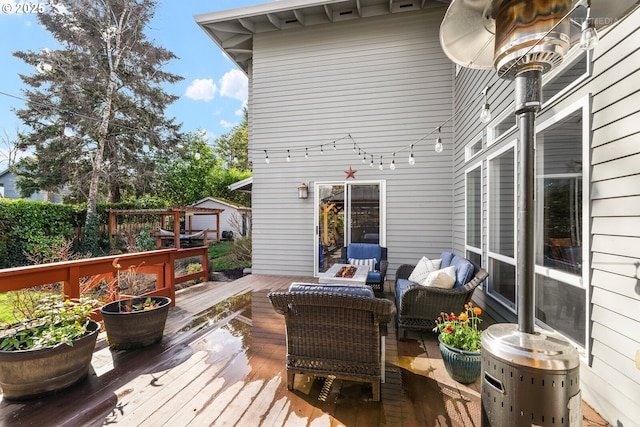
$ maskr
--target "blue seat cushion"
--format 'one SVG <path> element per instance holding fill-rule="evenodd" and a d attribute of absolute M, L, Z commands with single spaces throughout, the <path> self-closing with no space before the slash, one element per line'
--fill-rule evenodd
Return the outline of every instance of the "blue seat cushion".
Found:
<path fill-rule="evenodd" d="M 381 283 L 381 275 L 380 271 L 374 271 L 368 273 L 366 281 L 368 283 Z"/>
<path fill-rule="evenodd" d="M 377 262 L 376 263 L 376 270 L 379 270 L 379 264 L 381 260 L 382 255 L 382 251 L 381 246 L 377 244 L 357 243 L 352 243 L 347 246 L 347 259 L 370 259 L 375 258 Z"/>
<path fill-rule="evenodd" d="M 412 285 L 415 285 L 416 283 L 411 281 L 407 279 L 398 278 L 396 281 L 396 298 L 399 300 L 401 296 L 406 288 Z"/>
<path fill-rule="evenodd" d="M 442 252 L 441 256 L 442 260 L 441 269 L 450 266 L 455 266 L 456 270 L 456 281 L 453 288 L 458 288 L 463 286 L 473 278 L 474 270 L 473 264 L 466 259 L 448 252 Z"/>
<path fill-rule="evenodd" d="M 373 290 L 370 286 L 358 284 L 323 284 L 301 283 L 294 283 L 289 286 L 289 292 L 305 292 L 310 291 L 319 292 L 323 292 L 346 295 L 370 297 L 375 297 Z"/>

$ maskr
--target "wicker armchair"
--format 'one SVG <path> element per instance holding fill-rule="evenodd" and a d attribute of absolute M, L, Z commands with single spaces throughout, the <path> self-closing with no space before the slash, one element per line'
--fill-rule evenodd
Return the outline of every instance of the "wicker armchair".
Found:
<path fill-rule="evenodd" d="M 386 325 L 390 320 L 395 307 L 391 301 L 370 296 L 349 295 L 326 290 L 326 286 L 316 286 L 320 291 L 313 290 L 281 292 L 271 292 L 268 296 L 275 310 L 285 316 L 287 347 L 287 386 L 289 390 L 293 389 L 295 374 L 304 374 L 321 377 L 334 376 L 339 379 L 372 383 L 373 400 L 380 401 L 380 384 L 382 376 L 381 355 L 381 335 L 386 335 Z"/>
<path fill-rule="evenodd" d="M 464 304 L 471 300 L 474 291 L 488 276 L 487 271 L 472 263 L 474 269 L 472 278 L 461 286 L 450 289 L 424 286 L 413 282 L 406 283 L 415 266 L 407 264 L 400 265 L 396 273 L 396 293 L 395 298 L 397 314 L 396 319 L 397 333 L 399 338 L 405 338 L 407 329 L 426 331 L 432 331 L 436 325 L 435 321 L 441 312 L 450 313 L 450 312 L 459 313 L 464 309 Z M 404 286 L 398 286 L 398 281 L 405 280 Z M 399 295 L 397 289 L 402 289 Z"/>

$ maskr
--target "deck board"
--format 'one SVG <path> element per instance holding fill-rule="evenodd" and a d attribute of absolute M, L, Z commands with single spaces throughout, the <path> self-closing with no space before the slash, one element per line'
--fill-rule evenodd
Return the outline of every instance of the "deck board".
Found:
<path fill-rule="evenodd" d="M 316 427 L 349 426 L 480 426 L 480 382 L 466 386 L 451 380 L 444 369 L 435 337 L 430 334 L 410 334 L 407 340 L 397 341 L 393 321 L 389 325 L 389 334 L 386 338 L 386 363 L 381 402 L 372 402 L 371 385 L 336 380 L 329 384 L 323 380 L 297 375 L 293 392 L 287 389 L 284 369 L 286 353 L 284 318 L 273 310 L 267 297 L 268 291 L 286 289 L 291 282 L 316 282 L 309 278 L 293 276 L 264 276 L 250 275 L 232 282 L 207 282 L 177 291 L 176 304 L 170 311 L 162 342 L 148 348 L 126 351 L 108 349 L 103 333 L 99 339 L 88 378 L 63 392 L 22 403 L 0 401 L 0 426 L 100 426 L 104 425 L 125 426 L 311 426 Z M 607 425 L 596 413 L 587 409 L 584 425 Z"/>

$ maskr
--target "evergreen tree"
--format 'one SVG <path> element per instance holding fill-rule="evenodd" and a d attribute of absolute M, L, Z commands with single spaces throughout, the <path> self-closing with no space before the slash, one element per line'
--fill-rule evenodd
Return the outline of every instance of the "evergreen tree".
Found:
<path fill-rule="evenodd" d="M 29 172 L 41 177 L 35 183 L 46 183 L 60 187 L 67 185 L 87 201 L 87 226 L 96 212 L 96 203 L 109 195 L 112 201 L 119 199 L 122 186 L 132 186 L 137 173 L 149 169 L 147 152 L 150 147 L 157 153 L 173 148 L 178 138 L 179 125 L 164 117 L 165 107 L 178 98 L 168 94 L 160 86 L 165 83 L 175 83 L 183 78 L 161 70 L 167 62 L 176 58 L 173 53 L 155 44 L 143 34 L 154 14 L 157 3 L 153 0 L 49 0 L 50 12 L 37 15 L 39 21 L 61 45 L 58 50 L 20 51 L 13 54 L 36 68 L 33 75 L 21 75 L 22 80 L 31 88 L 24 93 L 28 100 L 26 108 L 17 111 L 17 115 L 31 129 L 21 135 L 20 149 L 31 149 L 38 159 L 38 168 Z M 76 132 L 73 136 L 66 135 L 65 123 Z"/>

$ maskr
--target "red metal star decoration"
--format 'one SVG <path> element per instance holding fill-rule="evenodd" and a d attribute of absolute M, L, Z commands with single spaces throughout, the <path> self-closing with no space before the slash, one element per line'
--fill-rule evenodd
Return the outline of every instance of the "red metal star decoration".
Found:
<path fill-rule="evenodd" d="M 346 174 L 346 178 L 344 179 L 348 179 L 351 178 L 355 179 L 355 174 L 357 171 L 352 169 L 351 165 L 348 170 L 344 171 Z"/>

